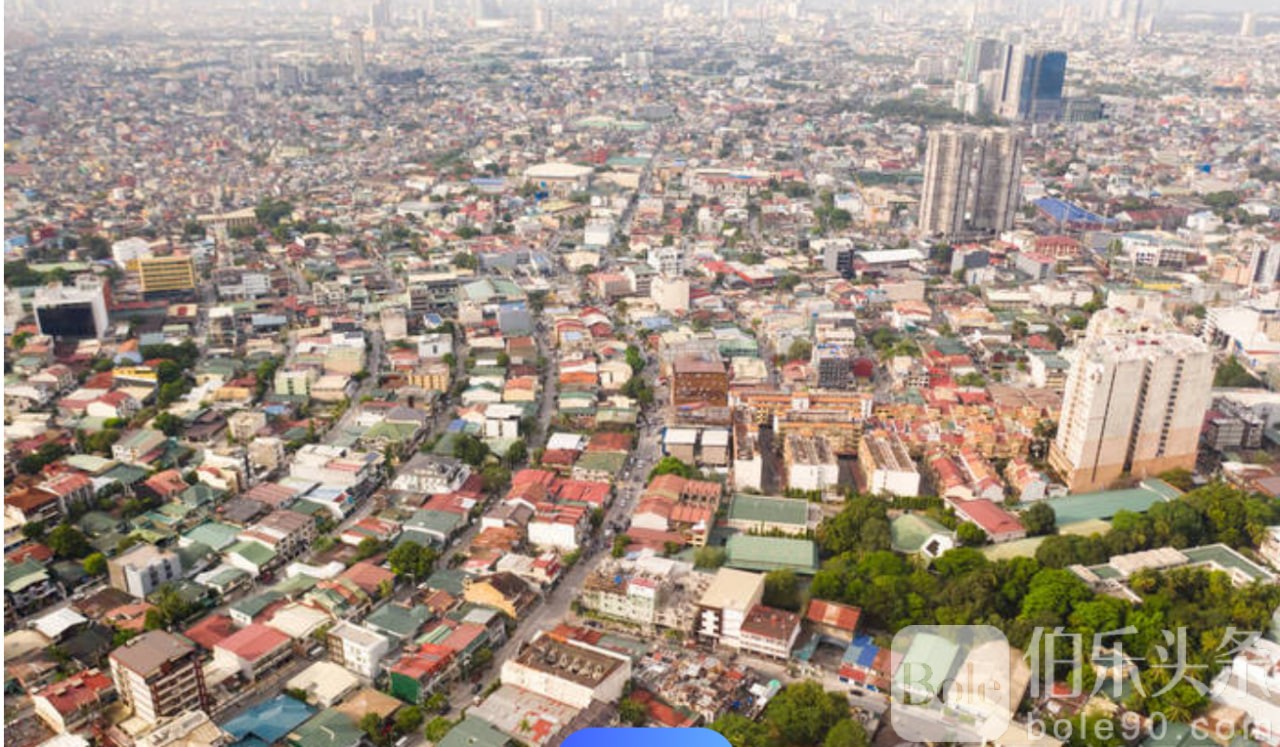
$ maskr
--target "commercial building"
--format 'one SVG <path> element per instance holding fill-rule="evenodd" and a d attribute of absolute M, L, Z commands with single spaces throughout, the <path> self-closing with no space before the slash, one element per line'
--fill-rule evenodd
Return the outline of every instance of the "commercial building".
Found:
<path fill-rule="evenodd" d="M 894 496 L 914 496 L 920 494 L 920 474 L 905 445 L 895 434 L 884 432 L 871 432 L 864 435 L 858 446 L 858 465 L 863 481 L 862 489 L 869 494 L 886 494 Z"/>
<path fill-rule="evenodd" d="M 193 259 L 188 255 L 175 254 L 163 257 L 145 257 L 137 260 L 140 285 L 144 296 L 158 296 L 184 294 L 195 289 L 196 279 Z"/>
<path fill-rule="evenodd" d="M 108 574 L 110 585 L 141 599 L 145 598 L 161 585 L 182 578 L 183 572 L 181 561 L 177 553 L 161 549 L 149 544 L 139 544 L 122 555 L 112 558 L 108 562 Z"/>
<path fill-rule="evenodd" d="M 134 715 L 150 724 L 192 710 L 207 710 L 210 703 L 197 650 L 179 637 L 165 631 L 158 630 L 143 633 L 112 652 L 109 658 L 111 671 L 121 702 L 132 709 Z"/>
<path fill-rule="evenodd" d="M 800 616 L 794 613 L 758 604 L 749 611 L 740 628 L 739 644 L 742 650 L 766 657 L 784 660 L 788 658 L 801 630 Z"/>
<path fill-rule="evenodd" d="M 542 631 L 519 654 L 503 663 L 501 677 L 502 683 L 535 692 L 559 702 L 580 708 L 588 708 L 594 700 L 613 704 L 622 696 L 624 687 L 631 677 L 631 661 L 626 656 L 574 640 L 562 640 Z"/>
<path fill-rule="evenodd" d="M 81 275 L 76 278 L 74 286 L 50 285 L 37 288 L 32 301 L 32 307 L 40 334 L 57 338 L 101 338 L 106 330 L 108 319 L 106 288 L 100 279 L 90 275 Z"/>
<path fill-rule="evenodd" d="M 721 568 L 699 601 L 698 620 L 695 630 L 696 635 L 702 640 L 737 648 L 740 642 L 741 627 L 751 609 L 760 603 L 764 589 L 764 574 Z"/>
<path fill-rule="evenodd" d="M 1197 338 L 1173 332 L 1150 318 L 1108 309 L 1098 313 L 1091 322 L 1086 339 L 1076 351 L 1067 382 L 1057 436 L 1050 449 L 1050 464 L 1059 472 L 1072 492 L 1088 492 L 1105 488 L 1126 474 L 1141 478 L 1176 468 L 1194 468 L 1203 420 L 1209 404 L 1213 373 L 1213 356 L 1205 344 Z"/>
<path fill-rule="evenodd" d="M 1008 45 L 1002 51 L 999 88 L 995 93 L 995 113 L 1007 119 L 1021 121 L 1046 122 L 1060 119 L 1063 112 L 1063 95 L 1067 57 L 1066 52 L 1029 49 L 1019 45 Z"/>
<path fill-rule="evenodd" d="M 928 137 L 919 225 L 924 234 L 950 239 L 991 235 L 1011 229 L 1018 205 L 1023 144 L 1020 136 L 1014 129 L 983 129 L 956 126 L 931 130 Z"/>
<path fill-rule="evenodd" d="M 729 379 L 728 370 L 717 352 L 683 352 L 676 355 L 672 365 L 673 376 L 671 389 L 672 403 L 676 407 L 693 404 L 703 404 L 713 407 L 726 407 L 728 401 Z"/>

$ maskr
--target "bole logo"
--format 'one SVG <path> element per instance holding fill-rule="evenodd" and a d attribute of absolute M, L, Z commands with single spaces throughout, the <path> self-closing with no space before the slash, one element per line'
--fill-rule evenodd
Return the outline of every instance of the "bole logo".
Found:
<path fill-rule="evenodd" d="M 891 724 L 899 737 L 916 742 L 982 743 L 995 740 L 1005 733 L 1029 683 L 1030 673 L 1019 652 L 1012 649 L 1004 635 L 993 626 L 952 626 L 923 625 L 906 627 L 893 638 L 892 655 L 898 663 L 891 682 Z"/>

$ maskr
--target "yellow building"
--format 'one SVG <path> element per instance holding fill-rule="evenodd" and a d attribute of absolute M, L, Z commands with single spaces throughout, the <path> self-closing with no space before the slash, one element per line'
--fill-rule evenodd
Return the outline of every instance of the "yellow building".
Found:
<path fill-rule="evenodd" d="M 168 293 L 194 290 L 196 282 L 194 263 L 189 255 L 173 255 L 165 257 L 138 258 L 138 270 L 143 293 Z"/>

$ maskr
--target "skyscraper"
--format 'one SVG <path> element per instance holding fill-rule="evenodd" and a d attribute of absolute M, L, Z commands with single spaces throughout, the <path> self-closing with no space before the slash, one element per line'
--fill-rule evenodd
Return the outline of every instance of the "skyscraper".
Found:
<path fill-rule="evenodd" d="M 979 83 L 979 75 L 984 71 L 996 69 L 1001 65 L 1001 51 L 1005 44 L 996 39 L 973 37 L 966 41 L 964 49 L 960 75 L 961 80 L 970 83 Z"/>
<path fill-rule="evenodd" d="M 999 88 L 994 95 L 996 113 L 1007 119 L 1038 122 L 1053 121 L 1061 117 L 1067 57 L 1066 52 L 1056 51 L 1031 50 L 1020 45 L 1009 45 L 1003 51 Z"/>
<path fill-rule="evenodd" d="M 1240 37 L 1253 37 L 1256 32 L 1256 13 L 1249 11 L 1243 14 L 1240 32 Z"/>
<path fill-rule="evenodd" d="M 947 127 L 929 132 L 919 226 L 925 234 L 951 239 L 992 234 L 1011 228 L 1018 201 L 1022 146 L 1020 135 L 1012 129 L 958 127 Z"/>
<path fill-rule="evenodd" d="M 359 31 L 353 31 L 350 36 L 350 50 L 353 79 L 357 82 L 364 82 L 366 75 L 366 65 L 364 47 L 364 40 L 363 33 Z"/>
<path fill-rule="evenodd" d="M 1072 492 L 1089 492 L 1104 489 L 1123 476 L 1146 477 L 1174 468 L 1194 468 L 1202 423 L 1210 398 L 1214 370 L 1212 353 L 1201 339 L 1172 331 L 1163 319 L 1109 308 L 1096 314 L 1081 345 L 1077 349 L 1068 375 L 1057 435 L 1050 449 L 1050 464 L 1059 472 Z"/>

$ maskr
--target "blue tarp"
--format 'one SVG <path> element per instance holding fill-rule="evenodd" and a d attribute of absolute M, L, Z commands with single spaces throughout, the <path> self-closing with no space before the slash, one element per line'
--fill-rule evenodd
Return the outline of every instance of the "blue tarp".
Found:
<path fill-rule="evenodd" d="M 1060 223 L 1077 223 L 1101 225 L 1108 225 L 1114 223 L 1113 219 L 1103 217 L 1071 203 L 1055 198 L 1046 197 L 1035 201 L 1036 206 L 1053 220 Z"/>
<path fill-rule="evenodd" d="M 845 652 L 842 660 L 846 663 L 868 669 L 873 663 L 880 650 L 874 643 L 871 637 L 863 635 L 855 637 Z"/>

